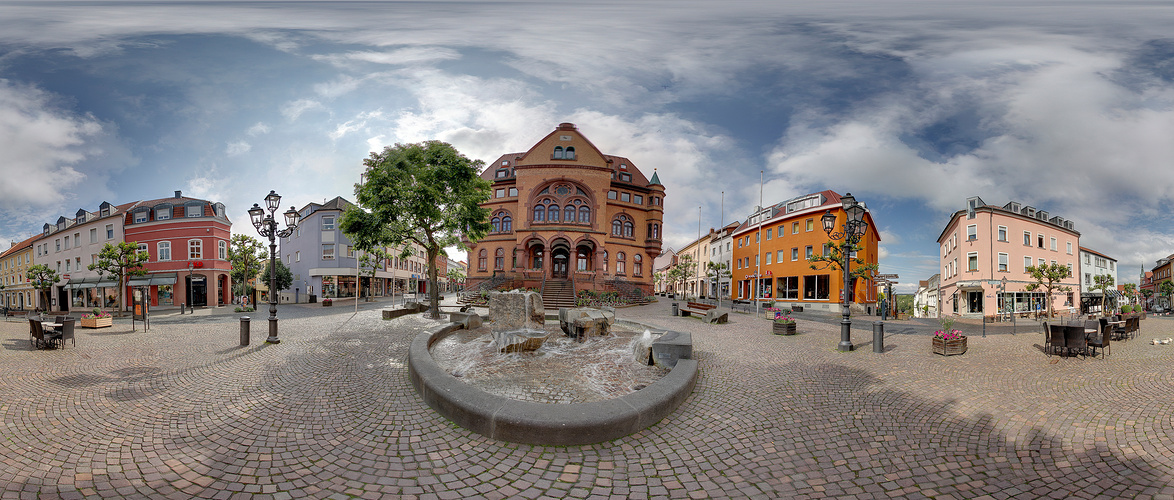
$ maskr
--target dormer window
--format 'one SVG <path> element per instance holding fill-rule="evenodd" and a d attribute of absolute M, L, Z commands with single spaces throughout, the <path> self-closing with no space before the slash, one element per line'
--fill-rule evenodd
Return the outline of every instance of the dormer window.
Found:
<path fill-rule="evenodd" d="M 620 173 L 619 176 L 620 181 L 625 182 L 631 182 L 632 178 L 631 174 L 624 172 L 626 173 Z"/>
<path fill-rule="evenodd" d="M 167 220 L 172 218 L 172 205 L 160 205 L 154 208 L 155 212 L 155 220 Z"/>
<path fill-rule="evenodd" d="M 509 175 L 509 170 L 507 169 L 500 169 L 496 171 L 496 178 L 507 178 Z"/>
<path fill-rule="evenodd" d="M 185 217 L 201 217 L 204 215 L 203 210 L 203 204 L 192 204 L 185 206 Z"/>
<path fill-rule="evenodd" d="M 134 212 L 133 219 L 134 223 L 143 223 L 148 221 L 149 215 L 149 211 L 145 210 L 139 210 Z"/>

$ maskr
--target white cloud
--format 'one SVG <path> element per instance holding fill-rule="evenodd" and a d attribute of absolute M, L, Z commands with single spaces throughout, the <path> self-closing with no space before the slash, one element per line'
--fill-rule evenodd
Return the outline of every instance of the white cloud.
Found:
<path fill-rule="evenodd" d="M 271 128 L 266 124 L 262 122 L 258 122 L 249 128 L 246 132 L 247 135 L 254 137 L 270 133 Z"/>
<path fill-rule="evenodd" d="M 15 85 L 6 80 L 0 80 L 0 177 L 10 180 L 0 183 L 0 206 L 7 210 L 19 209 L 24 206 L 45 207 L 62 202 L 67 191 L 85 180 L 85 175 L 74 168 L 79 162 L 102 154 L 101 149 L 94 149 L 89 141 L 96 139 L 104 132 L 102 126 L 93 116 L 79 116 L 58 108 L 54 103 L 54 96 L 34 87 Z"/>
<path fill-rule="evenodd" d="M 308 99 L 300 99 L 286 103 L 282 108 L 281 113 L 290 121 L 295 121 L 306 111 L 314 109 L 327 109 L 320 102 Z"/>
<path fill-rule="evenodd" d="M 229 142 L 226 147 L 225 152 L 226 156 L 237 156 L 248 152 L 252 149 L 251 144 L 243 140 Z"/>
<path fill-rule="evenodd" d="M 443 47 L 409 47 L 391 51 L 359 51 L 337 54 L 314 56 L 314 59 L 325 61 L 339 66 L 350 67 L 356 62 L 361 62 L 391 65 L 405 65 L 425 63 L 433 63 L 441 61 L 460 59 L 460 54 L 455 50 Z"/>

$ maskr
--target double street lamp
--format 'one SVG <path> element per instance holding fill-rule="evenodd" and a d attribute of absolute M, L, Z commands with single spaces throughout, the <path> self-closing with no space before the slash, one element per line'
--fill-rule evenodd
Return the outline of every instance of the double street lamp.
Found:
<path fill-rule="evenodd" d="M 831 240 L 844 240 L 843 250 L 841 254 L 841 265 L 844 278 L 844 285 L 842 293 L 842 303 L 841 340 L 838 346 L 839 351 L 851 351 L 854 347 L 851 341 L 850 332 L 851 327 L 849 297 L 851 284 L 850 277 L 850 271 L 851 257 L 853 250 L 865 233 L 868 225 L 864 220 L 865 208 L 862 204 L 858 203 L 850 193 L 846 193 L 841 199 L 846 218 L 841 227 L 841 231 L 836 231 L 837 216 L 829 210 L 825 212 L 821 219 L 825 231 Z"/>
<path fill-rule="evenodd" d="M 280 343 L 278 336 L 277 304 L 276 295 L 276 238 L 290 236 L 300 221 L 300 215 L 294 207 L 283 213 L 287 229 L 277 230 L 278 224 L 273 215 L 279 207 L 281 196 L 272 190 L 265 198 L 269 215 L 265 214 L 265 209 L 256 204 L 248 210 L 252 224 L 261 236 L 269 238 L 270 246 L 270 262 L 269 295 L 270 312 L 269 323 L 269 336 L 265 342 L 275 344 Z"/>

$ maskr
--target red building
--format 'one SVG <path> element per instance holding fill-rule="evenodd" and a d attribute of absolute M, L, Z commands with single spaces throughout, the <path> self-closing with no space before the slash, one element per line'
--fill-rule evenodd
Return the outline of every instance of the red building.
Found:
<path fill-rule="evenodd" d="M 182 196 L 177 190 L 174 197 L 137 202 L 126 211 L 124 222 L 125 241 L 137 244 L 140 250 L 148 252 L 151 258 L 145 265 L 149 272 L 147 276 L 133 277 L 130 281 L 130 286 L 150 286 L 151 307 L 178 306 L 182 304 L 193 306 L 216 306 L 231 303 L 231 266 L 228 260 L 228 248 L 231 236 L 231 223 L 227 218 L 224 204 Z M 126 300 L 130 300 L 129 286 Z"/>

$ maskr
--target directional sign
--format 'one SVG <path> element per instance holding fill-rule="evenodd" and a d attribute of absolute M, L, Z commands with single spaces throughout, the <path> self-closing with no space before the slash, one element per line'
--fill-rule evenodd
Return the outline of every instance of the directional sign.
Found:
<path fill-rule="evenodd" d="M 874 276 L 877 279 L 897 279 L 900 277 L 896 274 L 878 274 Z"/>

